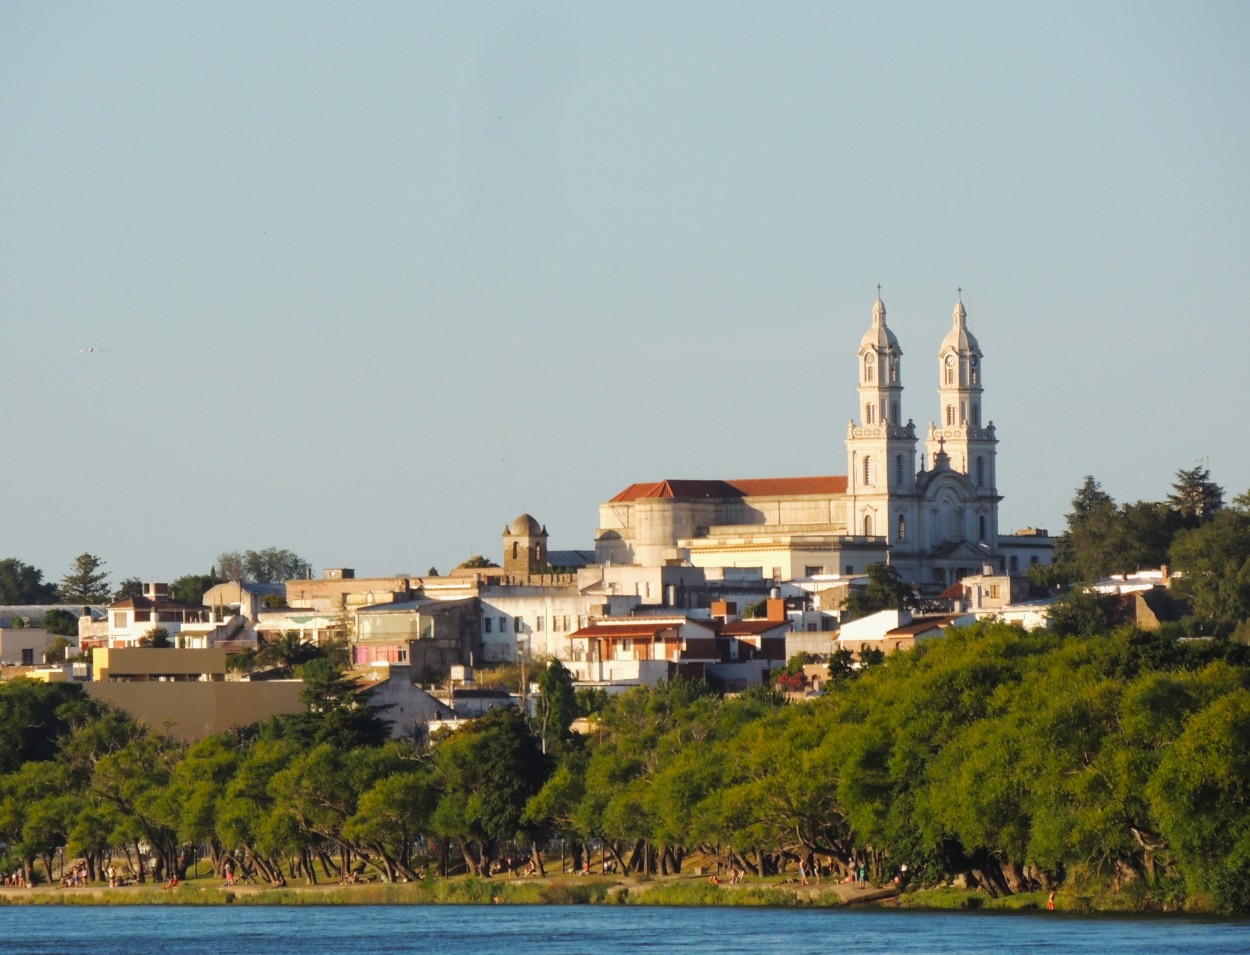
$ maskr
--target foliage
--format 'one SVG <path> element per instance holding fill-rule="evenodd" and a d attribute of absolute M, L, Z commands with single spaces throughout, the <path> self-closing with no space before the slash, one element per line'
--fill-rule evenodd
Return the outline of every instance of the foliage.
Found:
<path fill-rule="evenodd" d="M 0 605 L 12 606 L 57 603 L 56 586 L 43 582 L 43 575 L 41 571 L 14 558 L 0 559 Z"/>
<path fill-rule="evenodd" d="M 174 601 L 197 606 L 203 604 L 203 598 L 208 589 L 223 581 L 214 574 L 210 573 L 206 575 L 196 574 L 183 575 L 172 582 L 169 587 L 169 595 Z"/>
<path fill-rule="evenodd" d="M 1048 613 L 1048 628 L 1061 635 L 1093 636 L 1106 633 L 1114 627 L 1116 619 L 1116 597 L 1085 589 L 1076 589 L 1058 598 L 1050 605 Z"/>
<path fill-rule="evenodd" d="M 499 565 L 481 555 L 474 555 L 459 564 L 456 569 L 474 569 L 497 568 Z"/>
<path fill-rule="evenodd" d="M 142 596 L 143 590 L 143 582 L 138 578 L 133 577 L 123 579 L 119 584 L 117 590 L 113 593 L 112 601 L 118 601 L 129 598 Z"/>
<path fill-rule="evenodd" d="M 63 578 L 58 590 L 60 601 L 67 603 L 96 604 L 107 602 L 111 592 L 107 572 L 102 570 L 105 562 L 97 556 L 85 552 L 75 558 L 70 569 Z"/>
<path fill-rule="evenodd" d="M 77 637 L 79 631 L 78 622 L 79 618 L 73 613 L 59 608 L 52 608 L 44 616 L 41 625 L 48 633 L 65 637 Z"/>
<path fill-rule="evenodd" d="M 909 585 L 904 582 L 896 569 L 891 565 L 878 562 L 868 566 L 866 570 L 868 581 L 865 590 L 852 592 L 843 602 L 843 608 L 850 617 L 856 618 L 887 609 L 911 609 L 918 606 L 916 595 Z"/>
<path fill-rule="evenodd" d="M 309 574 L 310 562 L 289 550 L 270 547 L 259 551 L 226 552 L 219 555 L 216 562 L 215 576 L 219 579 L 237 582 L 278 583 L 301 578 Z"/>
<path fill-rule="evenodd" d="M 572 674 L 554 657 L 539 673 L 536 679 L 538 689 L 533 728 L 540 741 L 543 753 L 552 752 L 570 736 L 570 726 L 578 714 Z"/>

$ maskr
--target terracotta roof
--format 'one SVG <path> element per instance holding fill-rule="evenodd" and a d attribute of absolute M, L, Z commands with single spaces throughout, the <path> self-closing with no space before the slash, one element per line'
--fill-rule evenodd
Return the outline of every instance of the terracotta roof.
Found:
<path fill-rule="evenodd" d="M 937 596 L 942 599 L 964 599 L 966 595 L 962 583 L 956 582 Z"/>
<path fill-rule="evenodd" d="M 887 636 L 914 635 L 936 629 L 949 627 L 962 615 L 956 614 L 919 618 L 915 619 L 911 624 L 895 628 L 887 632 Z"/>
<path fill-rule="evenodd" d="M 839 476 L 745 479 L 728 481 L 720 480 L 667 480 L 651 483 L 638 483 L 631 485 L 611 499 L 610 503 L 621 503 L 640 499 L 677 498 L 687 499 L 712 498 L 731 498 L 757 496 L 810 495 L 843 495 L 847 488 L 847 476 Z"/>
<path fill-rule="evenodd" d="M 677 630 L 677 625 L 671 622 L 650 624 L 639 622 L 626 625 L 614 625 L 592 624 L 581 628 L 568 636 L 573 637 L 611 637 L 634 638 L 654 638 L 664 631 L 673 631 Z"/>
<path fill-rule="evenodd" d="M 750 619 L 748 620 L 738 620 L 722 624 L 719 629 L 720 633 L 727 635 L 756 635 L 763 634 L 775 629 L 789 629 L 791 623 L 787 620 L 782 621 Z"/>

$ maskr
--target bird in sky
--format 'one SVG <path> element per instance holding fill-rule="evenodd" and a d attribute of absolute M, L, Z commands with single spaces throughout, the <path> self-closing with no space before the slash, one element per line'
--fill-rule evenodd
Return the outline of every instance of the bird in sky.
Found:
<path fill-rule="evenodd" d="M 105 352 L 105 349 L 93 346 L 81 348 L 78 351 L 79 354 L 84 353 Z"/>

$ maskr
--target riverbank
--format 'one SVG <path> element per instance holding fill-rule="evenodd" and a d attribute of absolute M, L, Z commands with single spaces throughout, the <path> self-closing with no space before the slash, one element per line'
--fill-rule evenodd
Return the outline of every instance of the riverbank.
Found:
<path fill-rule="evenodd" d="M 31 888 L 0 887 L 0 905 L 107 906 L 115 905 L 252 906 L 363 905 L 605 905 L 831 907 L 863 905 L 939 910 L 974 910 L 997 911 L 1046 910 L 1049 893 L 1032 892 L 994 898 L 975 891 L 951 888 L 934 888 L 900 893 L 894 886 L 858 888 L 849 883 L 765 880 L 714 884 L 706 876 L 690 875 L 650 877 L 590 876 L 508 877 L 483 878 L 463 876 L 396 884 L 385 883 L 294 885 L 280 888 L 251 884 L 224 886 L 218 878 L 192 879 L 172 888 L 151 885 L 66 887 L 42 885 Z M 1203 915 L 1212 911 L 1193 898 L 1183 907 L 1152 895 L 1129 892 L 1080 892 L 1064 889 L 1055 895 L 1057 911 L 1088 913 L 1183 911 Z"/>
<path fill-rule="evenodd" d="M 592 876 L 512 877 L 432 879 L 414 883 L 319 884 L 276 888 L 251 884 L 223 886 L 219 879 L 188 880 L 173 888 L 151 885 L 66 887 L 42 885 L 29 888 L 0 887 L 0 905 L 282 905 L 527 904 L 619 904 L 761 906 L 836 906 L 893 902 L 897 893 L 892 887 L 858 889 L 853 884 L 825 882 L 805 885 L 772 881 L 714 884 L 701 875 L 644 878 Z"/>

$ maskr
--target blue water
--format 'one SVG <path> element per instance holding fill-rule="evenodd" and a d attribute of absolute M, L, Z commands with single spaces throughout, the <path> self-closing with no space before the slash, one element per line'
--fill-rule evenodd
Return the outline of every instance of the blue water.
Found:
<path fill-rule="evenodd" d="M 79 955 L 139 955 L 174 952 L 209 952 L 215 955 L 288 955 L 327 952 L 343 955 L 426 953 L 468 955 L 519 952 L 529 955 L 595 955 L 606 952 L 741 953 L 745 955 L 832 953 L 838 955 L 986 953 L 1087 952 L 1103 955 L 1148 955 L 1250 952 L 1250 920 L 1196 920 L 1182 917 L 1136 918 L 1075 917 L 1052 913 L 1004 914 L 821 910 L 523 906 L 257 907 L 63 907 L 25 906 L 0 908 L 0 953 L 75 953 Z"/>

